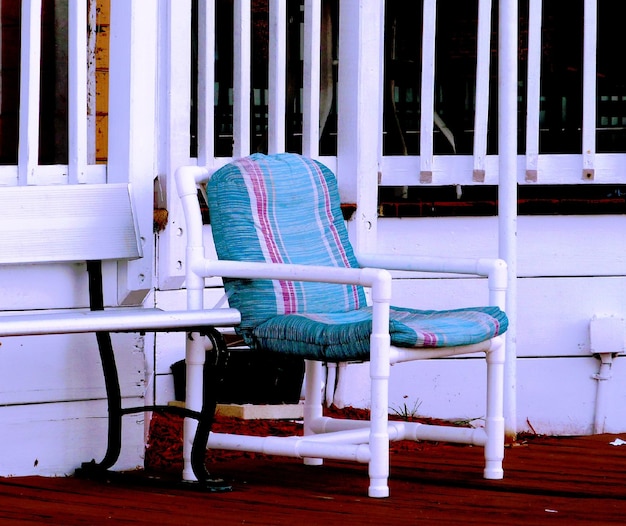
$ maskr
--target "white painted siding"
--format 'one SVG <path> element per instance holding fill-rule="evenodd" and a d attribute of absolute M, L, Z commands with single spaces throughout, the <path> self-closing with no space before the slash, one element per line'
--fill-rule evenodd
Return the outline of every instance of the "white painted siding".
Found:
<path fill-rule="evenodd" d="M 73 472 L 82 459 L 102 458 L 106 450 L 106 403 L 102 400 L 64 403 L 3 407 L 2 425 L 0 429 L 0 440 L 6 452 L 2 464 L 2 476 L 24 476 L 28 475 L 57 476 L 69 475 Z M 126 418 L 133 423 L 124 427 L 122 433 L 124 452 L 117 467 L 121 469 L 135 469 L 143 465 L 144 445 L 144 434 L 139 432 L 144 426 L 144 415 L 130 415 Z"/>
<path fill-rule="evenodd" d="M 591 376 L 599 372 L 600 362 L 590 353 L 589 322 L 595 316 L 613 316 L 626 319 L 626 278 L 624 274 L 626 247 L 619 233 L 626 227 L 625 216 L 521 216 L 518 220 L 518 328 L 516 345 L 517 355 L 517 430 L 549 434 L 586 434 L 592 432 L 598 381 Z M 379 248 L 384 251 L 425 254 L 436 248 L 462 256 L 497 253 L 496 218 L 424 218 L 420 219 L 383 219 L 379 221 Z M 436 368 L 437 390 L 420 389 L 417 397 L 424 402 L 419 409 L 427 414 L 461 418 L 472 418 L 480 398 L 474 393 L 481 383 L 471 384 L 464 369 L 436 363 L 432 365 L 416 365 L 415 383 L 433 381 L 421 370 Z M 474 279 L 460 278 L 454 279 L 401 279 L 396 284 L 397 302 L 405 306 L 412 305 L 422 308 L 445 308 L 485 303 L 485 286 Z M 626 427 L 626 414 L 621 401 L 625 395 L 623 356 L 615 358 L 611 378 L 607 383 L 610 393 L 608 405 L 600 410 L 606 413 L 606 431 L 623 432 Z M 444 404 L 437 406 L 438 393 L 450 397 L 469 397 L 451 408 Z M 397 392 L 392 404 L 402 404 L 404 385 Z M 355 393 L 350 402 L 362 404 L 361 394 Z M 397 369 L 400 379 L 410 374 Z M 472 386 L 464 392 L 459 386 Z"/>
<path fill-rule="evenodd" d="M 595 433 L 593 424 L 596 411 L 597 381 L 592 378 L 598 372 L 598 362 L 592 358 L 553 359 L 537 358 L 520 359 L 517 364 L 518 431 L 554 435 L 578 435 Z M 417 414 L 463 421 L 483 418 L 484 382 L 480 381 L 485 373 L 483 363 L 475 359 L 457 359 L 415 362 L 391 369 L 390 410 L 401 410 L 405 405 L 410 408 L 417 404 Z M 626 360 L 618 359 L 613 364 L 611 377 L 606 386 L 606 397 L 610 402 L 599 408 L 606 433 L 624 433 L 624 424 L 626 395 L 622 386 L 626 378 Z M 368 375 L 365 365 L 349 366 L 350 387 L 346 403 L 361 407 L 368 406 L 368 395 L 365 387 Z"/>

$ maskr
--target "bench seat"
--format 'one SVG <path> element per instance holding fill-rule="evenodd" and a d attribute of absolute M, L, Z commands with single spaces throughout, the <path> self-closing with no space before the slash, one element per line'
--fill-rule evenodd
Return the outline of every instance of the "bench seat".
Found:
<path fill-rule="evenodd" d="M 84 333 L 104 331 L 109 332 L 179 331 L 188 331 L 194 328 L 210 326 L 230 326 L 240 323 L 240 313 L 234 309 L 209 309 L 193 311 L 166 311 L 154 308 L 117 307 L 102 311 L 94 311 L 78 309 L 62 312 L 27 314 L 0 314 L 0 337 L 55 334 Z"/>

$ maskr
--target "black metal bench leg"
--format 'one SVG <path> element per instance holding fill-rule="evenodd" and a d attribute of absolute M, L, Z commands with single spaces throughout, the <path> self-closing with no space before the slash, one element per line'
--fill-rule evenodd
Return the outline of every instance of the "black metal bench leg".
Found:
<path fill-rule="evenodd" d="M 228 491 L 232 488 L 223 480 L 213 478 L 206 468 L 206 450 L 208 438 L 213 424 L 220 384 L 222 383 L 228 355 L 225 342 L 220 332 L 212 328 L 203 333 L 212 341 L 212 350 L 208 352 L 204 367 L 203 382 L 203 398 L 202 409 L 200 414 L 191 452 L 191 463 L 193 472 L 200 484 L 213 491 Z"/>
<path fill-rule="evenodd" d="M 76 471 L 76 476 L 117 478 L 122 475 L 108 471 L 118 460 L 121 452 L 122 432 L 122 419 L 124 415 L 136 412 L 155 410 L 180 414 L 198 421 L 197 430 L 193 440 L 191 456 L 192 469 L 199 483 L 185 485 L 208 491 L 228 491 L 232 488 L 221 479 L 212 478 L 205 465 L 207 441 L 212 427 L 217 401 L 217 395 L 222 378 L 227 358 L 226 345 L 219 331 L 213 328 L 200 329 L 212 341 L 212 351 L 206 354 L 208 358 L 204 368 L 204 384 L 202 408 L 200 412 L 166 406 L 150 406 L 127 408 L 122 408 L 121 390 L 110 333 L 97 331 L 96 335 L 103 371 L 107 398 L 108 416 L 107 450 L 102 460 L 83 463 L 81 468 Z M 104 310 L 101 261 L 87 261 L 89 279 L 90 306 L 92 310 Z M 153 477 L 145 481 L 160 484 L 160 480 Z M 172 484 L 163 480 L 167 486 Z"/>
<path fill-rule="evenodd" d="M 107 397 L 108 417 L 107 449 L 104 458 L 98 463 L 98 467 L 102 469 L 108 469 L 116 463 L 120 455 L 121 450 L 122 432 L 122 418 L 123 414 L 121 402 L 121 393 L 118 375 L 110 334 L 108 333 L 96 333 L 97 337 L 104 377 Z"/>
<path fill-rule="evenodd" d="M 121 393 L 116 364 L 111 341 L 110 334 L 105 332 L 100 332 L 96 334 L 100 353 L 107 397 L 108 418 L 107 445 L 106 453 L 100 463 L 93 460 L 82 465 L 81 471 L 100 472 L 104 472 L 113 466 L 117 461 L 121 453 L 122 431 L 122 419 L 124 412 L 121 405 Z"/>
<path fill-rule="evenodd" d="M 106 332 L 97 332 L 96 337 L 104 376 L 108 410 L 107 450 L 102 461 L 96 464 L 95 461 L 87 464 L 90 468 L 96 468 L 100 470 L 106 470 L 113 466 L 118 460 L 121 450 L 122 419 L 123 413 L 121 403 L 121 392 L 116 364 L 110 334 Z M 89 291 L 90 309 L 94 311 L 104 310 L 104 305 L 102 275 L 102 261 L 87 261 L 87 268 L 89 283 Z"/>

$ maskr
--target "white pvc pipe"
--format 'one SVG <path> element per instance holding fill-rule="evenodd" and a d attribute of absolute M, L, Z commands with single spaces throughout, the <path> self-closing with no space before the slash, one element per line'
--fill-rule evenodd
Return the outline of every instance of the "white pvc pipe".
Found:
<path fill-rule="evenodd" d="M 607 353 L 603 353 L 599 355 L 601 362 L 599 372 L 592 377 L 597 381 L 596 401 L 594 419 L 594 434 L 601 434 L 605 432 L 606 409 L 608 400 L 606 386 L 611 377 L 612 360 L 612 355 Z"/>
<path fill-rule="evenodd" d="M 486 442 L 486 435 L 484 429 L 422 424 L 414 422 L 402 422 L 402 437 L 408 440 L 424 440 L 442 442 L 448 442 L 461 443 L 480 446 L 484 446 Z"/>
<path fill-rule="evenodd" d="M 342 444 L 357 444 L 368 443 L 370 435 L 369 421 L 363 421 L 363 425 L 361 427 L 357 427 L 342 429 L 340 428 L 331 433 L 321 433 L 307 436 L 306 441 L 331 444 L 337 443 Z M 335 419 L 339 421 L 343 419 Z"/>
<path fill-rule="evenodd" d="M 312 428 L 312 424 L 323 418 L 323 396 L 322 389 L 324 373 L 324 368 L 322 362 L 310 360 L 305 360 L 305 395 L 303 411 L 303 436 L 314 435 L 316 431 Z M 323 459 L 318 457 L 307 457 L 303 460 L 305 465 L 319 465 L 323 464 Z"/>
<path fill-rule="evenodd" d="M 374 288 L 383 289 L 391 289 L 391 275 L 385 269 L 330 267 L 326 266 L 289 264 L 282 264 L 220 260 L 202 260 L 193 265 L 192 271 L 199 276 L 207 277 L 216 276 L 249 279 L 273 279 L 295 281 L 317 282 L 360 285 L 372 288 L 372 295 L 376 294 Z"/>
<path fill-rule="evenodd" d="M 499 268 L 505 269 L 504 262 L 494 258 L 467 258 L 418 256 L 410 255 L 405 256 L 398 254 L 376 254 L 358 253 L 357 258 L 361 266 L 384 268 L 388 270 L 400 270 L 413 271 L 455 273 L 488 276 Z"/>
<path fill-rule="evenodd" d="M 505 433 L 510 440 L 517 434 L 516 389 L 516 339 L 517 317 L 517 141 L 517 64 L 518 42 L 518 0 L 499 0 L 499 38 L 498 51 L 499 65 L 498 97 L 499 193 L 499 256 L 508 264 L 508 290 L 505 310 L 509 319 L 509 327 L 506 334 L 505 397 Z"/>
<path fill-rule="evenodd" d="M 321 417 L 311 422 L 310 427 L 314 433 L 320 434 L 325 433 L 330 433 L 338 431 L 361 429 L 365 428 L 369 429 L 369 420 L 363 420 L 347 419 L 341 418 L 341 419 L 329 417 Z"/>
<path fill-rule="evenodd" d="M 460 346 L 438 347 L 407 348 L 401 347 L 391 347 L 390 362 L 393 364 L 409 361 L 431 359 L 461 355 L 475 353 L 485 353 L 490 352 L 494 339 L 473 344 Z"/>
<path fill-rule="evenodd" d="M 199 332 L 187 334 L 185 355 L 186 377 L 185 408 L 190 410 L 200 412 L 202 408 L 203 395 L 204 365 L 206 357 L 206 353 L 203 339 Z M 191 461 L 191 457 L 193 442 L 193 438 L 196 432 L 198 424 L 197 420 L 190 418 L 185 418 L 183 426 L 183 469 L 182 476 L 183 480 L 192 481 L 197 479 L 193 469 Z"/>
<path fill-rule="evenodd" d="M 307 457 L 322 457 L 326 459 L 355 461 L 362 463 L 370 463 L 370 447 L 366 444 L 336 444 L 320 442 L 301 437 L 267 437 L 235 435 L 220 433 L 211 433 L 208 442 L 208 448 L 219 449 L 236 450 L 300 458 Z"/>
<path fill-rule="evenodd" d="M 81 310 L 73 310 L 69 312 L 34 314 L 0 315 L 0 336 L 6 337 L 11 336 L 57 334 L 86 333 L 103 331 L 108 332 L 132 332 L 166 330 L 173 330 L 203 325 L 228 326 L 240 323 L 240 316 L 238 311 L 234 309 L 220 309 L 197 311 L 164 311 L 159 309 L 143 308 L 117 308 L 112 310 L 97 311 Z"/>
<path fill-rule="evenodd" d="M 483 276 L 488 276 L 489 282 L 490 304 L 505 308 L 507 288 L 507 265 L 503 259 L 483 258 L 454 258 L 407 256 L 395 254 L 358 254 L 357 258 L 360 265 L 382 268 L 389 270 L 399 270 L 421 272 L 433 272 L 467 274 Z"/>
<path fill-rule="evenodd" d="M 485 465 L 483 474 L 485 479 L 502 479 L 504 475 L 503 468 L 505 437 L 505 426 L 503 392 L 504 388 L 504 369 L 506 357 L 505 339 L 496 338 L 492 350 L 486 355 L 487 365 L 487 403 L 485 419 L 485 434 L 484 451 Z"/>

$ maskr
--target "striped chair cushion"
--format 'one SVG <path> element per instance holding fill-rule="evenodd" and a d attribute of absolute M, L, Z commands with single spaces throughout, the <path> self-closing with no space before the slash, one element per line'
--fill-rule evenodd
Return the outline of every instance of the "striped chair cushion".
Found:
<path fill-rule="evenodd" d="M 358 267 L 348 236 L 341 210 L 337 184 L 333 173 L 322 164 L 295 154 L 268 155 L 256 154 L 231 163 L 216 171 L 207 184 L 207 195 L 210 209 L 212 230 L 218 257 L 225 260 Z M 224 283 L 230 305 L 241 312 L 242 322 L 238 329 L 249 345 L 254 343 L 251 339 L 251 330 L 260 323 L 276 315 L 310 312 L 345 312 L 366 306 L 365 294 L 360 286 L 282 281 L 226 279 Z"/>
<path fill-rule="evenodd" d="M 212 230 L 218 257 L 224 260 L 305 264 L 347 267 L 358 267 L 347 233 L 341 210 L 336 180 L 331 171 L 322 164 L 295 154 L 262 155 L 256 154 L 229 164 L 215 172 L 207 184 Z M 237 329 L 249 346 L 258 350 L 277 351 L 309 358 L 330 361 L 363 360 L 369 358 L 369 340 L 371 329 L 371 309 L 367 307 L 364 292 L 360 286 L 263 280 L 224 279 L 230 306 L 241 311 L 242 321 Z M 487 307 L 446 311 L 421 311 L 393 307 L 391 313 L 390 331 L 393 345 L 408 347 L 437 347 L 462 345 L 480 342 L 504 332 L 508 324 L 505 314 L 496 307 Z"/>
<path fill-rule="evenodd" d="M 271 318 L 254 329 L 256 349 L 278 351 L 310 359 L 329 361 L 368 360 L 372 312 L 369 306 L 345 313 L 283 315 Z M 392 346 L 417 348 L 458 346 L 482 342 L 506 331 L 508 324 L 505 314 L 496 307 L 481 307 L 442 311 L 429 311 L 390 307 L 390 332 Z"/>

